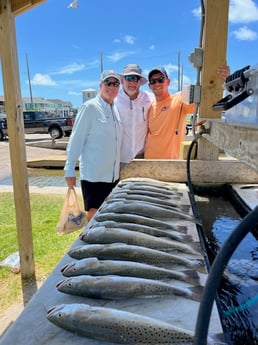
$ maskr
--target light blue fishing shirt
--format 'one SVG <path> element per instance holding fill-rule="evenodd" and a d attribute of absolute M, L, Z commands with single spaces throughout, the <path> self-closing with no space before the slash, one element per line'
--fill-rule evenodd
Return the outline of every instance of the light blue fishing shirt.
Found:
<path fill-rule="evenodd" d="M 64 168 L 66 177 L 71 177 L 75 176 L 75 167 L 79 159 L 80 179 L 95 182 L 113 182 L 119 179 L 120 163 L 120 156 L 122 132 L 122 128 L 118 111 L 115 105 L 109 105 L 98 94 L 96 97 L 85 102 L 80 109 L 77 115 L 66 151 L 67 155 L 67 159 Z"/>

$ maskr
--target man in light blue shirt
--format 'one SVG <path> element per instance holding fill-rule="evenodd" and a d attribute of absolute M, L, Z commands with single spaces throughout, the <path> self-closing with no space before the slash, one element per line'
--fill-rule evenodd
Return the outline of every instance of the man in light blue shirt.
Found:
<path fill-rule="evenodd" d="M 69 188 L 73 188 L 76 184 L 75 166 L 79 158 L 79 164 L 81 185 L 85 209 L 87 212 L 88 221 L 92 218 L 104 200 L 109 194 L 119 180 L 122 129 L 118 110 L 114 104 L 114 100 L 118 93 L 120 84 L 120 75 L 113 70 L 108 70 L 101 73 L 100 86 L 100 91 L 96 97 L 84 103 L 77 114 L 70 139 L 67 148 L 67 158 L 64 169 L 66 182 Z"/>

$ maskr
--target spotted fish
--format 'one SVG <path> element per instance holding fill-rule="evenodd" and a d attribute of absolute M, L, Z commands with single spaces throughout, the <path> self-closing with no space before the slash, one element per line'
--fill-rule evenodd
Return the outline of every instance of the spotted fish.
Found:
<path fill-rule="evenodd" d="M 180 265 L 187 268 L 194 269 L 200 272 L 206 272 L 203 260 L 195 259 L 189 259 L 184 256 L 175 255 L 157 250 L 144 247 L 140 246 L 130 245 L 123 243 L 113 243 L 111 244 L 97 244 L 83 245 L 73 248 L 68 251 L 68 255 L 73 258 L 79 260 L 84 258 L 97 257 L 98 259 L 109 260 L 127 260 L 150 264 L 152 264 L 156 266 L 169 267 L 176 265 Z"/>
<path fill-rule="evenodd" d="M 161 344 L 174 345 L 192 345 L 194 335 L 191 331 L 176 327 L 160 320 L 133 313 L 110 308 L 92 306 L 85 304 L 61 304 L 51 307 L 47 312 L 47 319 L 55 325 L 68 331 L 78 334 L 82 336 L 99 340 L 103 342 L 111 342 L 120 344 L 157 345 Z"/>
<path fill-rule="evenodd" d="M 137 231 L 148 234 L 153 236 L 162 237 L 167 237 L 174 240 L 182 242 L 188 242 L 192 241 L 192 237 L 189 235 L 185 235 L 173 230 L 157 229 L 157 228 L 145 225 L 141 225 L 134 223 L 125 223 L 127 222 L 122 223 L 113 221 L 105 221 L 98 223 L 99 222 L 94 223 L 89 227 L 91 228 L 95 228 L 101 226 L 103 226 L 107 228 L 119 228 L 129 230 Z"/>
<path fill-rule="evenodd" d="M 115 201 L 109 204 L 103 204 L 100 210 L 105 212 L 126 213 L 136 214 L 156 219 L 164 219 L 171 220 L 175 219 L 180 220 L 185 220 L 197 223 L 199 222 L 193 217 L 185 212 L 175 209 L 170 208 L 168 209 L 160 206 L 142 202 L 138 201 L 132 203 L 124 201 Z"/>
<path fill-rule="evenodd" d="M 154 236 L 146 234 L 136 231 L 117 228 L 106 228 L 103 226 L 93 228 L 86 228 L 79 236 L 80 239 L 87 243 L 92 244 L 124 243 L 146 247 L 166 251 L 178 251 L 186 253 L 194 254 L 198 254 L 197 250 L 199 247 L 199 243 L 194 242 L 190 244 L 187 244 L 172 240 L 164 238 Z"/>
<path fill-rule="evenodd" d="M 151 279 L 132 277 L 112 275 L 102 276 L 80 275 L 82 276 L 75 276 L 67 278 L 57 283 L 56 288 L 57 286 L 58 291 L 68 294 L 93 298 L 102 299 L 108 299 L 115 300 L 140 297 L 154 297 L 161 296 L 165 297 L 170 296 L 179 296 L 193 300 L 200 301 L 203 288 L 202 286 L 186 287 L 177 286 L 163 282 Z"/>
<path fill-rule="evenodd" d="M 107 203 L 113 202 L 117 200 L 126 201 L 130 202 L 139 201 L 149 203 L 155 205 L 164 207 L 170 209 L 170 208 L 185 212 L 189 212 L 190 208 L 190 206 L 185 204 L 182 204 L 173 200 L 166 200 L 139 194 L 132 194 L 121 191 L 122 192 L 117 192 L 113 195 L 111 194 L 106 200 Z"/>
<path fill-rule="evenodd" d="M 100 260 L 96 257 L 92 257 L 79 260 L 75 260 L 72 262 L 65 265 L 61 270 L 62 274 L 67 277 L 82 275 L 91 275 L 95 276 L 110 275 L 115 275 L 135 277 L 151 279 L 173 279 L 177 280 L 184 281 L 190 284 L 199 284 L 199 276 L 195 270 L 178 271 L 165 269 L 166 268 L 160 268 L 156 266 L 132 261 L 108 260 Z"/>
<path fill-rule="evenodd" d="M 95 215 L 94 219 L 101 222 L 102 221 L 111 220 L 119 222 L 127 222 L 145 225 L 155 227 L 159 229 L 172 230 L 179 231 L 177 232 L 185 233 L 187 232 L 187 228 L 186 226 L 176 225 L 172 225 L 166 222 L 154 219 L 149 218 L 149 217 L 132 214 L 126 213 L 128 212 L 123 213 L 105 212 L 100 212 Z"/>

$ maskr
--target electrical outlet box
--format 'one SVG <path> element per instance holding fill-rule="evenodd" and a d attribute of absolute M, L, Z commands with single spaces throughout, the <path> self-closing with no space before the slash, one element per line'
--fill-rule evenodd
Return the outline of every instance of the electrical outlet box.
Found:
<path fill-rule="evenodd" d="M 198 85 L 191 85 L 193 84 L 186 86 L 183 87 L 182 92 L 182 96 L 183 102 L 188 103 L 186 104 L 196 103 L 200 103 L 200 95 L 201 87 Z"/>

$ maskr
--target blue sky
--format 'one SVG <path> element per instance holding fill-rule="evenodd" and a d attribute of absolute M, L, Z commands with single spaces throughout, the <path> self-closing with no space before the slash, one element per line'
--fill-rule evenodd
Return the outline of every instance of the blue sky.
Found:
<path fill-rule="evenodd" d="M 30 97 L 26 59 L 26 55 L 28 60 L 33 97 L 54 98 L 72 102 L 74 107 L 79 107 L 82 102 L 82 95 L 81 90 L 89 88 L 98 89 L 100 72 L 100 57 L 102 53 L 104 69 L 112 68 L 121 73 L 124 66 L 129 63 L 136 63 L 141 66 L 145 75 L 154 65 L 164 65 L 167 69 L 172 80 L 170 92 L 177 91 L 178 64 L 178 54 L 180 50 L 180 61 L 183 68 L 183 80 L 184 84 L 194 83 L 196 78 L 196 70 L 190 63 L 188 58 L 192 51 L 199 45 L 200 29 L 200 1 L 194 0 L 161 0 L 157 1 L 143 0 L 133 0 L 127 1 L 113 0 L 109 1 L 99 0 L 78 0 L 78 8 L 67 8 L 72 0 L 50 0 L 16 17 L 16 30 L 21 88 L 22 97 Z M 247 65 L 256 65 L 258 61 L 257 53 L 258 49 L 258 0 L 230 0 L 227 60 L 232 72 Z M 0 95 L 3 95 L 3 86 L 0 82 Z M 142 87 L 148 89 L 148 86 Z"/>

